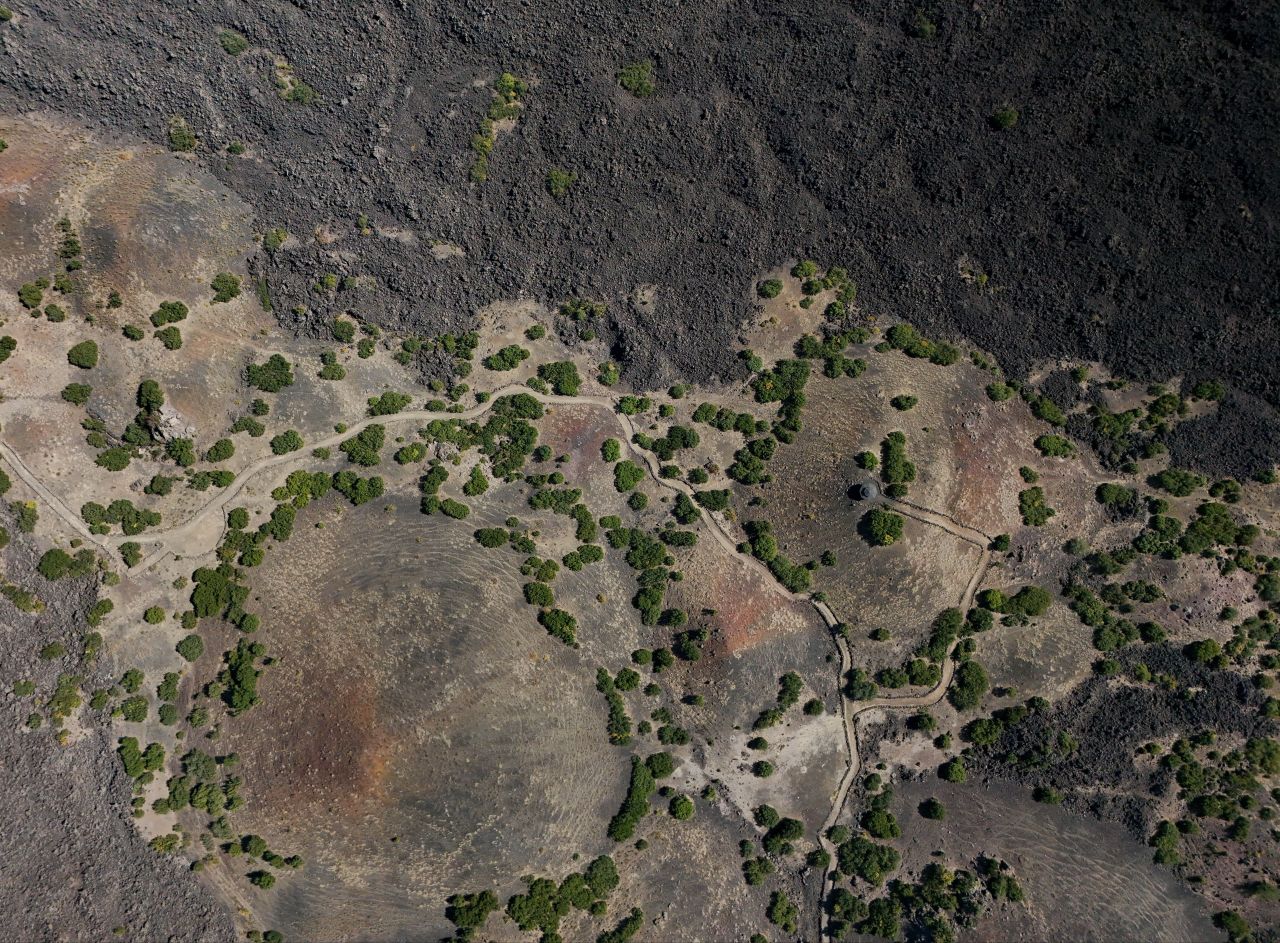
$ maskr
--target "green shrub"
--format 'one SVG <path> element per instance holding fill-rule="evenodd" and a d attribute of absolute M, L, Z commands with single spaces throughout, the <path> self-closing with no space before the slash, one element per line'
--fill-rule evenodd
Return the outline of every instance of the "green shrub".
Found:
<path fill-rule="evenodd" d="M 1225 394 L 1225 388 L 1223 383 L 1218 380 L 1204 380 L 1196 383 L 1192 389 L 1191 394 L 1195 399 L 1218 400 L 1222 399 Z"/>
<path fill-rule="evenodd" d="M 265 433 L 265 426 L 260 422 L 249 416 L 244 416 L 237 419 L 233 424 L 231 428 L 232 433 L 248 432 L 250 436 L 255 438 L 260 437 Z"/>
<path fill-rule="evenodd" d="M 153 336 L 157 339 L 160 340 L 165 348 L 171 351 L 180 349 L 182 345 L 182 337 L 179 329 L 174 326 L 169 326 L 155 332 Z"/>
<path fill-rule="evenodd" d="M 184 303 L 176 301 L 167 301 L 161 303 L 156 311 L 149 317 L 154 328 L 160 328 L 170 324 L 180 322 L 188 316 L 189 310 Z"/>
<path fill-rule="evenodd" d="M 281 97 L 287 101 L 302 104 L 308 104 L 314 101 L 317 96 L 316 90 L 307 83 L 292 77 L 287 84 L 287 88 L 281 89 Z"/>
<path fill-rule="evenodd" d="M 90 339 L 79 343 L 70 348 L 67 354 L 67 359 L 70 364 L 81 369 L 93 369 L 98 363 L 98 348 L 95 342 Z"/>
<path fill-rule="evenodd" d="M 1214 482 L 1208 491 L 1211 497 L 1233 504 L 1238 503 L 1243 495 L 1243 489 L 1240 483 L 1232 479 L 1225 479 Z"/>
<path fill-rule="evenodd" d="M 1037 486 L 1019 492 L 1019 507 L 1023 523 L 1029 526 L 1043 526 L 1052 516 L 1056 515 L 1056 510 L 1047 505 L 1043 489 Z"/>
<path fill-rule="evenodd" d="M 549 194 L 558 199 L 565 196 L 576 179 L 575 175 L 563 169 L 557 167 L 549 170 L 546 176 L 546 187 Z"/>
<path fill-rule="evenodd" d="M 1018 110 L 1011 105 L 1006 103 L 996 108 L 989 119 L 993 128 L 1003 131 L 1011 129 L 1017 124 L 1020 116 Z"/>
<path fill-rule="evenodd" d="M 342 442 L 338 448 L 347 455 L 350 462 L 365 467 L 371 467 L 380 464 L 379 452 L 385 441 L 385 427 L 380 424 L 371 424 L 352 437 Z"/>
<path fill-rule="evenodd" d="M 554 606 L 554 596 L 550 586 L 540 582 L 531 582 L 525 584 L 523 588 L 524 597 L 529 604 L 547 608 Z"/>
<path fill-rule="evenodd" d="M 349 321 L 335 318 L 331 324 L 331 332 L 335 340 L 341 343 L 349 343 L 353 341 L 355 336 L 355 325 Z"/>
<path fill-rule="evenodd" d="M 763 849 L 770 854 L 786 854 L 790 852 L 792 843 L 801 839 L 804 834 L 803 824 L 797 819 L 786 817 L 781 817 L 768 826 L 767 833 L 762 841 Z"/>
<path fill-rule="evenodd" d="M 238 56 L 249 48 L 249 42 L 242 34 L 229 29 L 221 29 L 218 34 L 218 39 L 221 46 L 228 55 Z"/>
<path fill-rule="evenodd" d="M 1184 469 L 1168 468 L 1153 477 L 1150 483 L 1154 486 L 1159 487 L 1171 494 L 1178 497 L 1186 497 L 1206 483 L 1206 479 L 1202 476 Z"/>
<path fill-rule="evenodd" d="M 466 496 L 471 497 L 482 495 L 488 491 L 490 484 L 489 480 L 484 473 L 480 465 L 477 465 L 473 467 L 468 480 L 463 487 L 463 492 Z"/>
<path fill-rule="evenodd" d="M 190 152 L 195 150 L 197 139 L 185 120 L 181 116 L 176 116 L 171 119 L 168 129 L 167 137 L 170 150 L 177 152 Z"/>
<path fill-rule="evenodd" d="M 776 297 L 781 293 L 783 286 L 781 280 L 775 278 L 761 281 L 757 285 L 757 293 L 759 297 L 766 299 L 771 299 Z"/>
<path fill-rule="evenodd" d="M 1224 910 L 1215 913 L 1213 917 L 1214 926 L 1227 933 L 1229 943 L 1249 943 L 1255 938 L 1248 923 L 1237 912 Z"/>
<path fill-rule="evenodd" d="M 405 465 L 420 462 L 426 457 L 427 450 L 425 445 L 421 443 L 409 443 L 397 451 L 393 457 L 397 464 Z"/>
<path fill-rule="evenodd" d="M 609 823 L 608 836 L 617 843 L 628 840 L 633 836 L 636 826 L 647 811 L 649 799 L 656 787 L 654 778 L 645 763 L 633 755 L 630 781 L 622 806 Z"/>
<path fill-rule="evenodd" d="M 615 489 L 620 493 L 626 493 L 635 488 L 645 477 L 643 469 L 630 460 L 621 460 L 614 467 L 614 479 Z"/>
<path fill-rule="evenodd" d="M 500 372 L 515 369 L 522 362 L 529 357 L 529 351 L 517 345 L 509 345 L 482 360 L 482 365 L 487 369 Z"/>
<path fill-rule="evenodd" d="M 213 299 L 213 303 L 223 303 L 228 302 L 241 294 L 241 280 L 236 276 L 227 272 L 222 272 L 215 275 L 210 286 L 215 293 Z"/>
<path fill-rule="evenodd" d="M 1065 425 L 1066 417 L 1062 412 L 1051 400 L 1044 396 L 1038 396 L 1030 401 L 1031 410 L 1033 414 L 1037 418 L 1058 426 Z"/>
<path fill-rule="evenodd" d="M 43 554 L 37 566 L 39 572 L 46 580 L 57 580 L 67 576 L 75 577 L 87 575 L 92 571 L 94 563 L 94 553 L 86 548 L 79 551 L 74 557 L 59 548 L 52 548 Z"/>
<path fill-rule="evenodd" d="M 957 756 L 942 764 L 939 768 L 939 777 L 945 781 L 953 783 L 964 783 L 967 778 L 967 771 L 962 758 Z"/>
<path fill-rule="evenodd" d="M 302 438 L 296 430 L 290 429 L 274 437 L 270 441 L 271 451 L 276 455 L 281 455 L 301 449 L 304 443 Z"/>
<path fill-rule="evenodd" d="M 368 414 L 372 417 L 377 417 L 399 413 L 411 404 L 412 399 L 409 395 L 393 391 L 386 391 L 379 396 L 368 399 Z"/>
<path fill-rule="evenodd" d="M 346 378 L 346 373 L 345 368 L 338 364 L 336 354 L 331 351 L 327 351 L 321 354 L 322 367 L 318 374 L 320 379 L 331 381 L 339 381 Z"/>
<path fill-rule="evenodd" d="M 873 838 L 886 839 L 895 838 L 901 836 L 901 830 L 895 816 L 883 808 L 870 808 L 861 815 L 860 824 Z"/>
<path fill-rule="evenodd" d="M 906 493 L 906 486 L 916 478 L 916 466 L 907 457 L 905 435 L 899 431 L 889 432 L 881 444 L 881 478 L 886 484 L 886 492 L 895 497 L 904 497 Z"/>
<path fill-rule="evenodd" d="M 956 669 L 951 686 L 948 690 L 948 699 L 957 710 L 968 710 L 977 706 L 988 689 L 989 683 L 985 671 L 978 662 L 970 660 L 964 662 Z"/>
<path fill-rule="evenodd" d="M 624 415 L 632 416 L 649 410 L 652 406 L 652 401 L 647 397 L 638 397 L 630 395 L 625 395 L 618 400 L 617 411 Z"/>
<path fill-rule="evenodd" d="M 1095 492 L 1096 500 L 1107 507 L 1126 514 L 1136 514 L 1140 507 L 1140 499 L 1137 490 L 1114 483 L 1105 483 L 1098 486 Z"/>
<path fill-rule="evenodd" d="M 731 493 L 727 490 L 708 490 L 695 492 L 694 501 L 705 509 L 712 511 L 726 511 L 731 504 Z"/>
<path fill-rule="evenodd" d="M 63 388 L 61 395 L 63 400 L 78 406 L 84 406 L 88 401 L 92 392 L 92 387 L 86 384 L 72 383 Z"/>
<path fill-rule="evenodd" d="M 1070 457 L 1075 454 L 1075 447 L 1070 441 L 1062 437 L 1054 435 L 1042 435 L 1037 438 L 1034 444 L 1043 456 L 1058 457 Z"/>
<path fill-rule="evenodd" d="M 111 472 L 118 472 L 124 470 L 129 464 L 132 454 L 129 450 L 121 447 L 114 447 L 103 450 L 95 459 L 95 464 Z"/>
<path fill-rule="evenodd" d="M 188 662 L 193 662 L 200 658 L 204 651 L 204 646 L 202 638 L 198 635 L 194 634 L 190 634 L 179 641 L 175 647 L 176 652 Z"/>
<path fill-rule="evenodd" d="M 897 410 L 902 411 L 907 411 L 913 408 L 917 405 L 918 401 L 917 397 L 903 394 L 894 397 L 890 400 L 890 404 Z"/>
<path fill-rule="evenodd" d="M 538 378 L 549 384 L 556 395 L 567 396 L 577 395 L 582 382 L 575 365 L 568 361 L 547 363 L 540 365 L 538 369 Z"/>
<path fill-rule="evenodd" d="M 171 440 L 166 445 L 166 454 L 183 468 L 188 468 L 195 464 L 196 457 L 192 440 L 184 437 Z"/>
<path fill-rule="evenodd" d="M 126 722 L 137 723 L 145 722 L 148 711 L 148 702 L 145 696 L 137 695 L 125 699 L 121 702 L 120 707 L 122 717 Z"/>
<path fill-rule="evenodd" d="M 447 899 L 446 916 L 457 928 L 457 939 L 465 941 L 472 938 L 475 931 L 483 927 L 490 914 L 499 907 L 499 901 L 492 891 L 485 890 L 476 894 L 454 894 Z"/>
<path fill-rule="evenodd" d="M 617 462 L 621 455 L 621 446 L 617 439 L 612 438 L 608 438 L 601 444 L 601 456 L 604 461 L 610 463 Z"/>
<path fill-rule="evenodd" d="M 230 458 L 234 455 L 235 449 L 234 443 L 229 439 L 223 438 L 214 443 L 206 452 L 205 459 L 209 462 L 214 463 L 224 461 Z"/>
<path fill-rule="evenodd" d="M 375 476 L 365 479 L 360 478 L 351 471 L 344 470 L 337 473 L 333 476 L 333 486 L 335 490 L 342 494 L 355 506 L 359 506 L 381 496 L 384 492 L 384 483 L 381 477 Z"/>
<path fill-rule="evenodd" d="M 43 301 L 43 288 L 48 285 L 43 286 L 38 283 L 27 283 L 20 286 L 18 293 L 18 297 L 21 304 L 28 310 L 33 310 L 39 307 Z"/>
<path fill-rule="evenodd" d="M 576 620 L 571 614 L 559 609 L 542 610 L 538 615 L 538 621 L 551 635 L 566 644 L 572 646 L 576 645 Z"/>
<path fill-rule="evenodd" d="M 941 820 L 945 818 L 945 806 L 937 799 L 932 797 L 925 800 L 919 804 L 918 809 L 920 815 L 925 818 L 933 820 Z"/>
<path fill-rule="evenodd" d="M 793 934 L 798 930 L 799 909 L 787 896 L 784 891 L 773 891 L 765 914 L 769 920 L 787 934 Z"/>
<path fill-rule="evenodd" d="M 642 98 L 650 96 L 656 91 L 656 84 L 653 77 L 654 64 L 650 61 L 637 61 L 624 66 L 619 72 L 617 77 L 620 86 L 637 98 Z"/>
<path fill-rule="evenodd" d="M 294 380 L 290 363 L 278 354 L 273 354 L 266 362 L 260 365 L 251 363 L 246 369 L 246 377 L 250 386 L 261 391 L 275 393 L 292 384 Z"/>
<path fill-rule="evenodd" d="M 862 519 L 864 535 L 869 542 L 876 546 L 888 546 L 902 538 L 904 521 L 901 516 L 879 507 L 873 507 Z"/>
<path fill-rule="evenodd" d="M 774 870 L 772 863 L 765 857 L 755 857 L 744 862 L 743 867 L 744 879 L 749 886 L 759 886 Z"/>
<path fill-rule="evenodd" d="M 469 516 L 470 510 L 468 506 L 452 499 L 445 499 L 440 502 L 440 511 L 447 516 L 453 519 L 461 520 Z"/>

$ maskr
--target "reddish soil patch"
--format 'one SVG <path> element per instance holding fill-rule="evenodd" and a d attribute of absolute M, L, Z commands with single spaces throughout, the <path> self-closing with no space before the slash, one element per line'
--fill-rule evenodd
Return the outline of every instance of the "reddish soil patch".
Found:
<path fill-rule="evenodd" d="M 274 717 L 269 736 L 280 746 L 258 754 L 254 775 L 255 789 L 270 806 L 297 819 L 317 814 L 319 805 L 343 815 L 357 814 L 368 804 L 387 801 L 386 777 L 398 745 L 379 719 L 377 692 L 367 679 L 341 676 L 336 667 L 297 690 L 274 694 L 291 702 L 291 709 Z M 341 699 L 333 697 L 341 689 Z"/>
<path fill-rule="evenodd" d="M 753 572 L 742 561 L 729 559 L 724 553 L 713 551 L 707 536 L 708 547 L 689 561 L 684 580 L 669 597 L 694 615 L 704 607 L 716 610 L 708 622 L 713 630 L 705 652 L 714 657 L 735 655 L 806 627 L 812 621 L 803 617 L 800 609 L 804 604 L 791 601 L 764 582 L 764 577 Z"/>
<path fill-rule="evenodd" d="M 1000 510 L 1007 505 L 1005 492 L 1016 477 L 1016 470 L 1011 477 L 1006 448 L 997 450 L 992 447 L 994 442 L 1009 438 L 1007 427 L 995 429 L 991 410 L 979 407 L 965 410 L 951 429 L 951 444 L 957 473 L 953 479 L 951 508 L 944 509 L 958 520 L 979 528 L 991 529 L 1008 517 L 1008 508 L 1003 516 Z"/>
<path fill-rule="evenodd" d="M 602 443 L 610 437 L 619 438 L 620 429 L 614 421 L 604 415 L 602 408 L 586 406 L 560 406 L 549 409 L 547 415 L 539 423 L 539 442 L 551 448 L 555 456 L 569 454 L 570 460 L 559 467 L 568 482 L 577 487 L 594 470 L 598 470 L 602 463 L 600 451 Z"/>

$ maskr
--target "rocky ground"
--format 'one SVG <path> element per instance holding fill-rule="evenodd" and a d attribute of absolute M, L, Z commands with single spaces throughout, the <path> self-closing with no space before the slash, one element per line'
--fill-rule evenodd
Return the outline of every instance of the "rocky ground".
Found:
<path fill-rule="evenodd" d="M 129 131 L 163 144 L 171 118 L 182 116 L 200 141 L 194 155 L 255 206 L 261 228 L 282 225 L 303 239 L 263 265 L 286 324 L 304 331 L 332 313 L 308 291 L 320 271 L 373 276 L 379 286 L 331 304 L 362 307 L 377 322 L 431 332 L 468 323 L 482 304 L 523 294 L 555 303 L 576 292 L 608 298 L 614 352 L 640 386 L 733 372 L 732 339 L 750 305 L 754 273 L 803 254 L 851 268 L 866 308 L 904 316 L 932 332 L 968 336 L 1018 374 L 1046 355 L 1098 359 L 1135 378 L 1224 377 L 1239 389 L 1218 416 L 1184 432 L 1177 444 L 1178 459 L 1238 473 L 1280 456 L 1275 368 L 1276 236 L 1280 12 L 1273 6 L 1206 1 L 1135 8 L 1096 1 L 1065 7 L 1031 0 L 974 4 L 962 10 L 895 1 L 866 10 L 812 3 L 735 2 L 667 8 L 652 3 L 500 6 L 455 2 L 133 4 L 128 15 L 91 2 L 29 0 L 0 31 L 0 87 L 10 108 L 60 111 L 112 132 Z M 531 81 L 514 128 L 499 135 L 484 184 L 469 182 L 470 142 L 493 96 L 488 84 L 505 68 Z M 618 68 L 646 58 L 655 64 L 656 94 L 637 100 L 616 85 Z M 318 93 L 310 105 L 283 101 L 272 84 L 283 60 Z M 544 181 L 553 166 L 577 175 L 567 196 L 552 198 Z M 242 32 L 250 49 L 233 58 L 217 42 L 220 27 Z M 380 238 L 335 243 L 363 213 Z M 1003 103 L 1019 111 L 1017 126 L 998 132 L 989 119 Z M 657 286 L 654 305 L 639 303 L 642 286 Z M 232 140 L 248 145 L 243 157 L 224 155 Z"/>
<path fill-rule="evenodd" d="M 6 915 L 0 937 L 9 940 L 103 940 L 118 932 L 132 939 L 194 941 L 231 939 L 234 933 L 231 915 L 180 861 L 153 852 L 131 824 L 128 780 L 114 754 L 115 737 L 109 728 L 70 726 L 71 742 L 62 746 L 46 731 L 27 731 L 24 722 L 37 703 L 13 693 L 11 678 L 37 681 L 39 690 L 48 690 L 56 676 L 56 662 L 40 659 L 37 654 L 46 643 L 59 641 L 75 652 L 82 646 L 74 627 L 95 595 L 88 578 L 54 584 L 40 580 L 44 612 L 26 615 L 7 605 L 0 627 L 0 676 L 8 681 L 0 695 L 0 755 L 6 759 L 0 766 L 0 860 L 20 864 L 21 870 L 0 881 L 0 911 Z M 0 554 L 7 578 L 31 584 L 35 558 L 24 545 L 13 543 Z M 110 658 L 104 658 L 86 669 L 84 688 L 108 687 L 120 674 Z M 13 527 L 7 515 L 0 511 L 0 523 Z"/>

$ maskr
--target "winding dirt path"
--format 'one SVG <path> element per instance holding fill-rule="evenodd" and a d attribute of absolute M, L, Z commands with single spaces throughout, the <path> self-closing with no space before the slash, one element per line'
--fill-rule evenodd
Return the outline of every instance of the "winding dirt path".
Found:
<path fill-rule="evenodd" d="M 225 508 L 236 499 L 250 481 L 262 472 L 304 464 L 311 460 L 309 451 L 318 448 L 332 448 L 374 424 L 393 426 L 403 423 L 448 419 L 468 421 L 486 414 L 500 397 L 517 392 L 526 392 L 543 402 L 566 404 L 580 403 L 609 405 L 604 398 L 544 396 L 521 386 L 509 385 L 494 392 L 487 402 L 463 411 L 453 412 L 442 410 L 412 410 L 383 416 L 367 417 L 347 427 L 344 432 L 331 434 L 323 439 L 307 443 L 307 448 L 279 455 L 264 456 L 240 471 L 235 480 L 184 522 L 172 528 L 150 531 L 133 537 L 115 536 L 108 538 L 108 545 L 117 547 L 128 540 L 143 544 L 160 545 L 179 541 L 185 554 L 198 555 L 214 549 L 222 538 L 225 527 Z M 169 551 L 160 546 L 137 569 L 142 570 Z"/>
<path fill-rule="evenodd" d="M 170 551 L 165 545 L 180 545 L 184 554 L 198 556 L 213 550 L 221 539 L 225 528 L 225 509 L 255 477 L 268 470 L 307 464 L 310 449 L 335 446 L 373 424 L 393 425 L 439 419 L 473 420 L 487 413 L 499 398 L 516 393 L 527 393 L 545 405 L 587 405 L 605 408 L 616 415 L 628 432 L 627 445 L 640 454 L 630 443 L 630 435 L 636 431 L 629 418 L 614 412 L 614 401 L 606 397 L 584 396 L 559 396 L 539 393 L 514 383 L 494 391 L 487 402 L 463 411 L 415 410 L 374 417 L 366 417 L 350 425 L 345 431 L 308 443 L 309 449 L 260 458 L 244 468 L 227 488 L 223 489 L 185 521 L 173 527 L 148 531 L 137 535 L 94 535 L 76 512 L 44 485 L 9 445 L 0 440 L 0 453 L 23 482 L 78 534 L 105 550 L 117 550 L 122 543 L 130 542 L 157 547 L 134 571 L 139 573 Z M 656 481 L 660 480 L 656 460 L 642 454 Z"/>
<path fill-rule="evenodd" d="M 231 485 L 221 491 L 180 525 L 137 535 L 92 535 L 82 519 L 36 477 L 11 447 L 0 441 L 0 452 L 19 477 L 75 531 L 104 550 L 115 550 L 129 540 L 156 548 L 131 572 L 140 574 L 179 545 L 186 556 L 200 556 L 214 550 L 223 537 L 226 525 L 225 509 L 253 479 L 267 471 L 304 465 L 310 458 L 310 449 L 333 447 L 375 423 L 388 426 L 439 419 L 469 421 L 485 415 L 502 396 L 525 392 L 546 406 L 591 406 L 608 410 L 623 431 L 622 444 L 644 464 L 657 486 L 692 497 L 695 489 L 683 481 L 661 477 L 658 457 L 635 446 L 631 439 L 637 430 L 630 416 L 617 412 L 614 398 L 585 395 L 564 396 L 540 393 L 515 384 L 496 389 L 485 403 L 463 411 L 415 410 L 362 419 L 340 432 L 309 443 L 309 449 L 260 458 L 241 471 Z M 869 711 L 917 709 L 936 705 L 945 695 L 956 669 L 949 652 L 942 664 L 939 684 L 924 694 L 880 697 L 855 703 L 840 695 L 847 764 L 817 839 L 834 864 L 837 849 L 825 834 L 838 820 L 861 766 L 856 720 Z M 764 563 L 750 555 L 740 553 L 728 521 L 712 511 L 704 511 L 711 535 L 725 552 L 762 576 L 767 587 L 787 598 L 811 604 L 829 628 L 840 655 L 840 679 L 852 670 L 852 654 L 848 642 L 838 629 L 840 621 L 825 601 L 815 600 L 811 593 L 793 593 L 778 583 Z M 978 564 L 961 597 L 960 609 L 969 608 L 990 563 L 989 536 L 942 513 L 901 500 L 880 499 L 900 513 L 936 527 L 983 550 Z M 828 939 L 828 922 L 823 904 L 831 888 L 833 871 L 830 866 L 824 872 L 822 897 L 819 903 L 819 939 Z"/>
<path fill-rule="evenodd" d="M 926 708 L 937 704 L 944 697 L 954 675 L 955 667 L 951 654 L 958 642 L 958 638 L 950 647 L 942 662 L 940 681 L 930 691 L 918 695 L 884 696 L 852 703 L 841 693 L 840 698 L 849 761 L 833 799 L 831 809 L 818 834 L 818 841 L 831 860 L 824 872 L 822 892 L 819 902 L 819 940 L 828 940 L 828 920 L 824 904 L 832 886 L 837 851 L 835 845 L 827 836 L 828 829 L 836 824 L 845 804 L 849 792 L 861 769 L 860 751 L 856 721 L 863 714 L 876 710 L 900 710 Z M 959 608 L 964 611 L 969 608 L 990 564 L 991 550 L 982 543 L 982 555 L 960 599 Z M 851 651 L 847 641 L 839 632 L 832 631 L 841 656 L 841 679 L 852 669 Z M 830 626 L 834 617 L 825 603 L 814 603 Z M 958 532 L 958 525 L 936 524 L 959 539 L 967 539 Z"/>
<path fill-rule="evenodd" d="M 695 489 L 685 483 L 661 477 L 657 457 L 634 446 L 631 440 L 637 429 L 629 416 L 616 412 L 616 401 L 610 397 L 582 395 L 565 396 L 539 393 L 521 385 L 512 384 L 494 391 L 487 402 L 463 411 L 414 410 L 376 417 L 367 417 L 348 426 L 346 430 L 308 443 L 306 449 L 279 455 L 264 456 L 244 468 L 227 488 L 223 489 L 185 521 L 172 527 L 148 531 L 138 535 L 93 535 L 78 514 L 41 483 L 8 445 L 0 442 L 0 452 L 14 468 L 16 473 L 76 532 L 103 549 L 117 551 L 120 545 L 129 541 L 156 548 L 132 571 L 138 574 L 178 546 L 186 556 L 198 556 L 214 550 L 225 532 L 225 510 L 254 478 L 273 469 L 293 469 L 309 463 L 311 449 L 334 447 L 373 424 L 390 426 L 438 419 L 470 421 L 485 415 L 501 397 L 524 392 L 547 406 L 583 405 L 606 409 L 624 430 L 623 445 L 641 460 L 656 483 L 669 490 L 682 492 L 692 498 Z M 737 556 L 737 543 L 725 530 L 726 525 L 718 520 L 712 534 L 726 551 Z M 749 556 L 749 561 L 776 585 L 766 566 Z"/>
<path fill-rule="evenodd" d="M 28 467 L 17 453 L 7 444 L 0 440 L 0 452 L 17 476 L 76 531 L 88 540 L 104 548 L 108 546 L 100 536 L 93 535 L 78 514 L 71 511 L 60 498 L 50 491 Z"/>
<path fill-rule="evenodd" d="M 946 514 L 900 499 L 886 497 L 881 499 L 892 506 L 897 512 L 940 528 L 960 539 L 985 550 L 992 541 L 993 537 L 978 529 L 965 524 Z"/>

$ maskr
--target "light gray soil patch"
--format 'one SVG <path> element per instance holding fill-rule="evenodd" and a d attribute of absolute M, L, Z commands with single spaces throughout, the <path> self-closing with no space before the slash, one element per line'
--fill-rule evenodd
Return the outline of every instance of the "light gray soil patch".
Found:
<path fill-rule="evenodd" d="M 1222 933 L 1213 928 L 1202 902 L 1182 886 L 1172 873 L 1151 863 L 1150 850 L 1139 845 L 1117 827 L 1031 801 L 1027 792 L 1009 787 L 956 786 L 933 779 L 896 785 L 895 812 L 903 826 L 904 838 L 896 843 L 916 871 L 925 865 L 932 850 L 944 850 L 946 862 L 960 864 L 982 854 L 1007 860 L 1026 894 L 1026 905 L 1003 904 L 981 923 L 976 936 L 988 940 L 1174 941 L 1222 939 Z M 927 820 L 915 811 L 919 803 L 932 795 L 942 800 L 948 814 L 942 822 Z"/>

